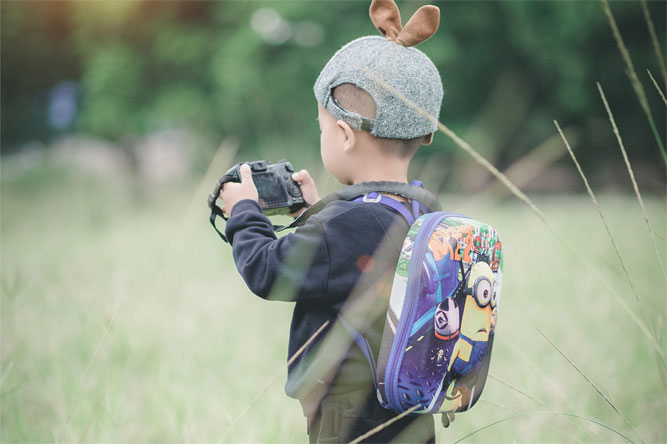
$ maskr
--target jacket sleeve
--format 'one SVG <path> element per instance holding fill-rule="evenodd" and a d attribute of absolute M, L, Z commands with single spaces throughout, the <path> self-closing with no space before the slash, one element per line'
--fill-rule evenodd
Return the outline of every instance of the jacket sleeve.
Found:
<path fill-rule="evenodd" d="M 250 290 L 255 294 L 265 299 L 287 301 L 324 299 L 326 295 L 329 270 L 329 255 L 321 224 L 313 216 L 294 232 L 280 238 L 276 237 L 269 219 L 262 214 L 260 205 L 254 200 L 242 200 L 235 205 L 226 226 L 226 234 L 232 246 L 234 260 L 237 268 Z"/>

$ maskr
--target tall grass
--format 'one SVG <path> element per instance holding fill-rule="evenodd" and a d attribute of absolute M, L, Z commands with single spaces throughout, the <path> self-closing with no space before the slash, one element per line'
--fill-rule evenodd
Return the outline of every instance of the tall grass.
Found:
<path fill-rule="evenodd" d="M 657 83 L 650 71 L 651 70 L 647 70 L 647 72 L 654 86 L 662 100 L 665 105 L 667 106 L 667 100 L 663 92 Z"/>
<path fill-rule="evenodd" d="M 107 182 L 43 166 L 10 182 L 2 181 L 2 248 L 1 440 L 5 442 L 80 441 L 133 442 L 213 442 L 225 433 L 224 442 L 304 442 L 306 426 L 298 403 L 284 396 L 286 345 L 292 304 L 263 301 L 251 295 L 235 271 L 229 247 L 222 243 L 208 224 L 204 201 L 208 189 L 195 182 L 180 187 L 149 191 L 129 181 Z M 590 418 L 627 436 L 632 432 L 625 423 L 536 332 L 535 325 L 546 331 L 584 372 L 609 391 L 609 396 L 647 442 L 665 441 L 665 397 L 655 395 L 659 383 L 650 345 L 606 291 L 557 239 L 545 233 L 542 223 L 521 203 L 506 201 L 481 206 L 471 215 L 492 222 L 503 235 L 506 252 L 505 278 L 490 377 L 480 403 L 471 412 L 460 414 L 449 428 L 436 427 L 439 442 L 452 442 L 478 430 L 464 442 L 609 441 L 623 438 L 608 429 L 574 416 Z M 604 231 L 581 221 L 595 220 L 595 211 L 584 196 L 541 197 L 536 201 L 550 222 L 591 259 L 610 285 L 621 288 L 625 279 L 617 272 L 612 250 Z M 640 218 L 626 212 L 633 197 L 620 194 L 599 196 L 628 267 L 641 293 L 663 314 L 665 309 L 664 289 L 657 264 L 645 254 L 651 247 Z M 656 219 L 656 231 L 665 233 L 663 198 L 645 196 L 646 211 Z M 201 202 L 192 226 L 184 229 L 185 208 L 197 200 Z M 534 414 L 504 420 L 517 412 L 533 412 L 535 400 L 539 399 L 552 414 Z M 453 212 L 467 204 L 464 196 L 441 196 Z M 157 279 L 165 280 L 156 292 Z"/>
<path fill-rule="evenodd" d="M 655 31 L 655 27 L 651 18 L 650 13 L 646 4 L 646 0 L 641 0 L 641 4 L 642 10 L 647 27 L 651 40 L 653 47 L 660 69 L 664 81 L 667 82 L 667 69 L 661 47 Z"/>
<path fill-rule="evenodd" d="M 2 286 L 0 392 L 0 440 L 7 442 L 155 441 L 306 442 L 305 422 L 297 402 L 286 398 L 278 381 L 285 378 L 285 353 L 291 305 L 262 301 L 250 294 L 234 268 L 231 252 L 208 226 L 204 201 L 217 173 L 233 162 L 235 148 L 221 147 L 202 180 L 156 191 L 129 180 L 105 182 L 45 164 L 2 183 Z M 657 238 L 648 224 L 658 261 L 647 259 L 648 239 L 639 235 L 641 222 L 626 211 L 633 199 L 623 194 L 599 196 L 609 210 L 607 232 L 625 233 L 611 243 L 593 223 L 594 213 L 583 196 L 560 196 L 531 199 L 445 125 L 438 123 L 438 129 L 485 167 L 522 202 L 497 202 L 476 208 L 476 218 L 492 221 L 503 235 L 506 261 L 502 300 L 490 376 L 482 400 L 471 413 L 456 414 L 456 424 L 437 431 L 439 442 L 592 441 L 632 440 L 628 433 L 653 443 L 667 440 L 664 380 L 664 339 L 665 287 L 657 272 L 667 277 L 660 255 L 666 237 Z M 635 89 L 667 163 L 645 96 L 606 0 L 601 0 Z M 630 296 L 621 289 L 628 281 L 635 294 L 641 293 L 655 311 L 651 331 L 626 303 Z M 665 214 L 664 196 L 649 196 L 645 201 L 638 195 L 647 225 L 650 214 Z M 466 196 L 442 196 L 450 211 L 466 205 Z M 658 218 L 656 231 L 665 233 L 665 218 Z M 549 331 L 548 345 L 534 332 Z M 611 256 L 619 257 L 624 275 L 619 273 Z M 546 411 L 531 411 L 537 401 Z M 568 350 L 567 357 L 555 343 Z"/>
<path fill-rule="evenodd" d="M 607 17 L 609 24 L 626 67 L 626 71 L 639 102 L 646 116 L 659 148 L 664 162 L 667 166 L 667 155 L 662 140 L 659 135 L 651 112 L 647 97 L 642 84 L 637 75 L 631 57 L 630 52 L 627 48 L 621 34 L 607 0 L 600 0 L 604 11 Z M 647 18 L 647 22 L 652 24 L 647 10 L 644 10 Z M 661 67 L 664 71 L 664 62 L 660 56 Z M 657 45 L 657 38 L 653 43 Z"/>
<path fill-rule="evenodd" d="M 577 169 L 585 185 L 587 191 L 591 199 L 597 210 L 599 216 L 612 244 L 622 270 L 626 277 L 635 298 L 639 303 L 640 299 L 634 285 L 625 265 L 622 255 L 620 252 L 613 235 L 609 227 L 603 214 L 598 201 L 590 185 L 588 180 L 579 163 L 569 143 L 556 120 L 554 123 Z"/>
<path fill-rule="evenodd" d="M 657 243 L 655 235 L 650 222 L 649 217 L 646 211 L 640 191 L 635 178 L 634 171 L 630 163 L 630 161 L 612 112 L 602 89 L 601 85 L 597 82 L 597 86 L 606 110 L 614 133 L 618 142 L 629 176 L 646 224 L 647 229 L 652 240 L 659 264 L 666 283 L 667 283 L 667 273 Z"/>

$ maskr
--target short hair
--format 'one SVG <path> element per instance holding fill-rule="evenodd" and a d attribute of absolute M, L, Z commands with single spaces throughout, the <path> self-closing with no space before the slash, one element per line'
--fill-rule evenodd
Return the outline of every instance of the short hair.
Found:
<path fill-rule="evenodd" d="M 370 94 L 364 90 L 350 83 L 343 83 L 335 88 L 332 95 L 341 107 L 354 112 L 368 119 L 374 119 L 376 116 L 376 103 Z M 422 143 L 424 137 L 419 137 L 411 139 L 381 138 L 375 137 L 380 143 L 381 149 L 387 154 L 394 155 L 403 158 L 412 157 L 418 148 Z"/>

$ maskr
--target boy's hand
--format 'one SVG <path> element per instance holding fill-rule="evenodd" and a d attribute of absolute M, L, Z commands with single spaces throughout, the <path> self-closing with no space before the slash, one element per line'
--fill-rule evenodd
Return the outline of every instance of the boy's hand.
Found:
<path fill-rule="evenodd" d="M 292 175 L 292 179 L 300 184 L 302 195 L 305 201 L 309 206 L 317 202 L 320 198 L 314 181 L 307 170 L 303 169 L 293 174 Z M 293 217 L 297 217 L 307 209 L 303 208 L 290 215 Z"/>
<path fill-rule="evenodd" d="M 241 183 L 235 182 L 225 182 L 219 196 L 223 202 L 222 211 L 228 216 L 230 216 L 233 208 L 236 203 L 245 199 L 250 199 L 258 201 L 258 192 L 252 178 L 252 173 L 249 164 L 243 164 L 240 168 Z"/>

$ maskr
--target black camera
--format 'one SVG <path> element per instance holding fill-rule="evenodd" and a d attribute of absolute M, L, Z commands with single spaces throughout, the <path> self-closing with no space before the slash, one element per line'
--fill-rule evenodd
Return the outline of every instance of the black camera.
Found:
<path fill-rule="evenodd" d="M 258 192 L 259 203 L 265 215 L 291 214 L 307 205 L 303 197 L 299 184 L 292 180 L 293 167 L 289 161 L 284 159 L 274 164 L 265 161 L 243 162 L 249 164 L 252 172 L 252 178 Z M 240 168 L 243 163 L 239 163 L 226 172 L 224 176 L 218 181 L 215 188 L 208 198 L 208 206 L 213 210 L 217 199 L 225 182 L 241 182 Z"/>

